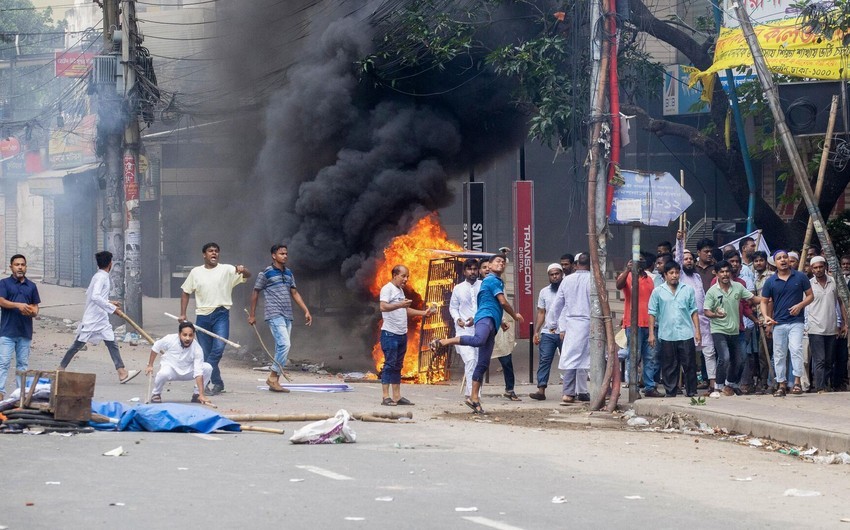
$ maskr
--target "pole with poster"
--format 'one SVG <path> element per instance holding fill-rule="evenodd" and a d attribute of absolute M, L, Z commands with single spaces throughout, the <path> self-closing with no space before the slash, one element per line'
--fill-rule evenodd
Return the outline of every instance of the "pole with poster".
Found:
<path fill-rule="evenodd" d="M 515 297 L 517 311 L 523 315 L 534 315 L 536 311 L 534 297 L 533 277 L 534 257 L 534 226 L 533 181 L 523 180 L 513 182 L 514 247 L 516 252 L 515 273 Z M 516 337 L 523 339 L 530 339 L 529 327 L 517 326 Z"/>
<path fill-rule="evenodd" d="M 629 345 L 630 354 L 629 367 L 629 401 L 633 402 L 639 398 L 639 392 L 637 386 L 637 358 L 639 354 L 638 340 L 631 340 L 638 337 L 639 272 L 640 232 L 641 225 L 658 226 L 667 226 L 677 218 L 682 227 L 682 213 L 692 204 L 692 199 L 670 173 L 653 173 L 622 170 L 623 184 L 615 189 L 611 213 L 609 220 L 612 224 L 630 224 L 633 228 L 632 236 L 631 305 L 631 325 Z"/>

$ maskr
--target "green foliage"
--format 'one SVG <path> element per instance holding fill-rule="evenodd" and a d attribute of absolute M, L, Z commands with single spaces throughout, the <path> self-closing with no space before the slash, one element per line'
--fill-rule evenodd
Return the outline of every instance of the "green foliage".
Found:
<path fill-rule="evenodd" d="M 837 34 L 841 36 L 843 46 L 850 46 L 850 0 L 832 0 L 828 2 L 808 0 L 803 0 L 792 5 L 800 10 L 799 20 L 804 31 L 815 34 L 822 35 L 828 39 L 832 39 Z"/>
<path fill-rule="evenodd" d="M 850 254 L 850 226 L 847 225 L 850 223 L 850 210 L 846 210 L 827 222 L 827 229 L 835 249 L 836 254 L 839 258 L 846 254 Z"/>
<path fill-rule="evenodd" d="M 56 49 L 64 48 L 64 29 L 66 25 L 64 21 L 54 24 L 51 9 L 40 10 L 32 9 L 33 5 L 30 0 L 0 0 L 0 61 L 9 61 L 20 55 L 27 55 L 51 52 Z M 18 121 L 27 119 L 41 111 L 44 104 L 55 99 L 59 89 L 59 83 L 50 83 L 55 73 L 52 64 L 28 66 L 17 66 L 0 70 L 0 104 L 6 107 L 11 119 Z"/>
<path fill-rule="evenodd" d="M 705 406 L 706 404 L 706 398 L 704 397 L 691 397 L 690 400 L 690 405 L 693 406 Z"/>
<path fill-rule="evenodd" d="M 567 146 L 582 135 L 580 130 L 589 111 L 590 75 L 589 43 L 591 30 L 584 19 L 557 19 L 549 2 L 527 0 L 512 2 L 508 10 L 503 0 L 479 0 L 460 2 L 452 9 L 449 2 L 434 0 L 414 0 L 384 19 L 383 35 L 374 54 L 361 60 L 359 64 L 362 72 L 378 85 L 409 94 L 422 95 L 415 85 L 417 78 L 439 72 L 446 76 L 443 84 L 450 86 L 436 96 L 461 86 L 473 76 L 488 72 L 508 81 L 513 88 L 514 103 L 528 115 L 529 137 L 548 144 Z M 642 50 L 633 30 L 625 30 L 619 55 L 620 84 L 624 99 L 633 99 L 646 94 L 659 95 L 663 69 Z M 560 7 L 567 17 L 574 16 L 587 7 L 577 0 L 568 0 Z M 445 82 L 453 77 L 456 83 Z"/>

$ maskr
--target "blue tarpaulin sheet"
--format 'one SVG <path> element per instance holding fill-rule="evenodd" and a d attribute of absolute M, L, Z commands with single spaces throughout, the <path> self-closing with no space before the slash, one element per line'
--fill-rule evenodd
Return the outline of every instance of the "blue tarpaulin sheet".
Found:
<path fill-rule="evenodd" d="M 138 405 L 128 409 L 120 402 L 100 402 L 92 401 L 92 411 L 113 418 L 119 419 L 118 424 L 108 423 L 89 423 L 95 428 L 101 430 L 201 433 L 209 433 L 215 430 L 221 430 L 239 432 L 240 428 L 239 424 L 228 419 L 205 407 L 175 403 L 167 403 L 151 405 Z"/>

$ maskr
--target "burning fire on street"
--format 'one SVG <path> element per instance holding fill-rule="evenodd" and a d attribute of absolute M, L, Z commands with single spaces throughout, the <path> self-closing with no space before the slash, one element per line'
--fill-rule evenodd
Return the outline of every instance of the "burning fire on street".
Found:
<path fill-rule="evenodd" d="M 378 265 L 376 274 L 370 287 L 371 294 L 377 299 L 381 289 L 391 278 L 391 269 L 398 264 L 404 264 L 410 271 L 410 278 L 404 290 L 407 297 L 413 300 L 413 308 L 423 309 L 428 277 L 430 262 L 434 255 L 428 249 L 437 249 L 455 251 L 461 251 L 462 247 L 449 239 L 436 213 L 431 213 L 416 223 L 407 234 L 401 235 L 393 239 L 383 252 L 383 259 Z M 407 347 L 401 376 L 416 383 L 432 383 L 446 378 L 444 370 L 437 379 L 422 370 L 419 363 L 421 329 L 419 317 L 410 321 Z M 372 348 L 372 355 L 376 368 L 380 371 L 383 365 L 383 356 L 379 340 Z"/>

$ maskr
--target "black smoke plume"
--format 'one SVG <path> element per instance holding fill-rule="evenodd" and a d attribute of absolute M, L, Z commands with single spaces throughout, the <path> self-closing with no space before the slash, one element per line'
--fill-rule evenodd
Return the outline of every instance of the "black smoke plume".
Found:
<path fill-rule="evenodd" d="M 451 69 L 418 76 L 404 85 L 404 91 L 377 83 L 358 64 L 374 50 L 376 39 L 386 30 L 372 17 L 385 2 L 272 2 L 265 0 L 257 2 L 239 2 L 239 9 L 230 15 L 237 18 L 241 34 L 255 22 L 259 26 L 253 34 L 269 39 L 259 51 L 256 46 L 243 57 L 253 56 L 270 68 L 275 65 L 289 66 L 279 88 L 266 100 L 263 144 L 250 175 L 251 189 L 263 191 L 250 199 L 261 203 L 251 207 L 263 216 L 263 229 L 270 239 L 288 241 L 294 266 L 304 271 L 339 271 L 350 287 L 363 289 L 373 264 L 391 237 L 407 231 L 422 215 L 452 203 L 448 182 L 451 177 L 464 176 L 474 167 L 479 170 L 499 155 L 518 145 L 525 133 L 524 116 L 512 103 L 511 86 L 479 64 L 470 69 L 466 79 L 452 75 Z M 272 35 L 262 22 L 285 17 L 287 27 L 299 27 L 305 35 L 295 41 L 292 34 Z M 240 77 L 261 67 L 249 64 L 233 65 Z"/>

